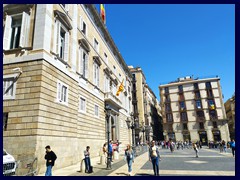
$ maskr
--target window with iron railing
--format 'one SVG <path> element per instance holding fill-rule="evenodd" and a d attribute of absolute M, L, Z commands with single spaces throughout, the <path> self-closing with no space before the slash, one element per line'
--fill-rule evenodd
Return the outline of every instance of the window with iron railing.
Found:
<path fill-rule="evenodd" d="M 169 113 L 167 114 L 166 115 L 167 122 L 172 122 L 173 120 L 172 114 Z"/>
<path fill-rule="evenodd" d="M 165 89 L 165 94 L 169 93 L 169 88 L 167 87 L 163 88 Z"/>
<path fill-rule="evenodd" d="M 213 120 L 217 120 L 218 119 L 217 115 L 216 110 L 211 110 L 209 111 L 210 119 Z"/>
<path fill-rule="evenodd" d="M 213 128 L 217 128 L 217 122 L 215 121 L 213 121 Z"/>
<path fill-rule="evenodd" d="M 195 99 L 200 99 L 201 98 L 200 93 L 198 90 L 196 93 L 195 91 Z"/>
<path fill-rule="evenodd" d="M 178 87 L 179 92 L 183 92 L 183 87 L 184 86 L 180 85 Z"/>

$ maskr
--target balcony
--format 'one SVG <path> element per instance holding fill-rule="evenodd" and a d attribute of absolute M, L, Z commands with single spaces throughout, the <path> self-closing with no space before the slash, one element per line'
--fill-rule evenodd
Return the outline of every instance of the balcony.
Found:
<path fill-rule="evenodd" d="M 218 117 L 216 116 L 210 116 L 210 120 L 218 120 Z"/>
<path fill-rule="evenodd" d="M 112 92 L 108 92 L 106 93 L 105 93 L 104 97 L 105 103 L 107 103 L 111 104 L 120 109 L 122 106 L 122 102 L 116 97 L 118 96 L 115 96 Z"/>

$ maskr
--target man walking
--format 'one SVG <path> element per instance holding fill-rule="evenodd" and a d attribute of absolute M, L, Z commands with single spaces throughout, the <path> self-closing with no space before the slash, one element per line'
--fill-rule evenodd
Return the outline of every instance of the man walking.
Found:
<path fill-rule="evenodd" d="M 113 162 L 112 160 L 113 150 L 112 144 L 112 140 L 110 140 L 108 147 L 109 157 L 110 155 L 110 161 Z"/>
<path fill-rule="evenodd" d="M 230 147 L 232 150 L 233 157 L 235 157 L 235 142 L 233 138 L 230 143 Z"/>
<path fill-rule="evenodd" d="M 46 170 L 45 176 L 52 176 L 52 168 L 54 165 L 55 161 L 57 158 L 56 154 L 52 151 L 49 145 L 45 147 L 46 151 L 46 152 L 45 156 L 47 169 Z"/>
<path fill-rule="evenodd" d="M 150 146 L 149 149 L 149 161 L 151 161 L 153 166 L 154 174 L 155 176 L 159 176 L 159 161 L 161 160 L 160 157 L 159 150 L 157 146 L 155 146 L 155 141 L 152 141 Z"/>

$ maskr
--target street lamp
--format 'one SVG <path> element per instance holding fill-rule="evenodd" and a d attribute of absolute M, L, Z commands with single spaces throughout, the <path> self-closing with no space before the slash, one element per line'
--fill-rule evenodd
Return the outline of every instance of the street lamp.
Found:
<path fill-rule="evenodd" d="M 110 131 L 109 126 L 110 122 L 108 121 L 110 121 L 111 109 L 109 105 L 106 105 L 105 108 L 106 117 L 107 127 L 107 140 L 108 146 L 107 161 L 107 165 L 106 169 L 109 169 L 107 170 L 111 169 L 111 155 L 109 150 L 110 150 L 109 146 L 110 140 Z"/>
<path fill-rule="evenodd" d="M 137 127 L 136 122 L 136 120 L 132 117 L 131 116 L 131 121 L 128 117 L 126 121 L 128 128 L 129 130 L 131 127 L 132 131 L 132 148 L 135 154 L 135 128 Z"/>

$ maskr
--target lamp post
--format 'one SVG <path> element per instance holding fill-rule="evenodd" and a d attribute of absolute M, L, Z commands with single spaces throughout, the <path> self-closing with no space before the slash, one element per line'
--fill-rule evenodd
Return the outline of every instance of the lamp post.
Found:
<path fill-rule="evenodd" d="M 109 146 L 110 140 L 110 131 L 109 127 L 110 121 L 109 123 L 110 119 L 111 109 L 108 104 L 107 106 L 106 104 L 105 109 L 106 116 L 107 128 L 107 140 L 108 146 L 107 161 L 107 165 L 106 169 L 109 169 L 107 170 L 111 169 L 111 155 L 109 150 L 110 150 Z"/>
<path fill-rule="evenodd" d="M 126 121 L 128 128 L 129 130 L 131 127 L 132 131 L 132 148 L 135 154 L 136 154 L 135 149 L 135 134 L 136 122 L 134 118 L 132 117 L 131 116 L 131 121 L 128 117 Z"/>

